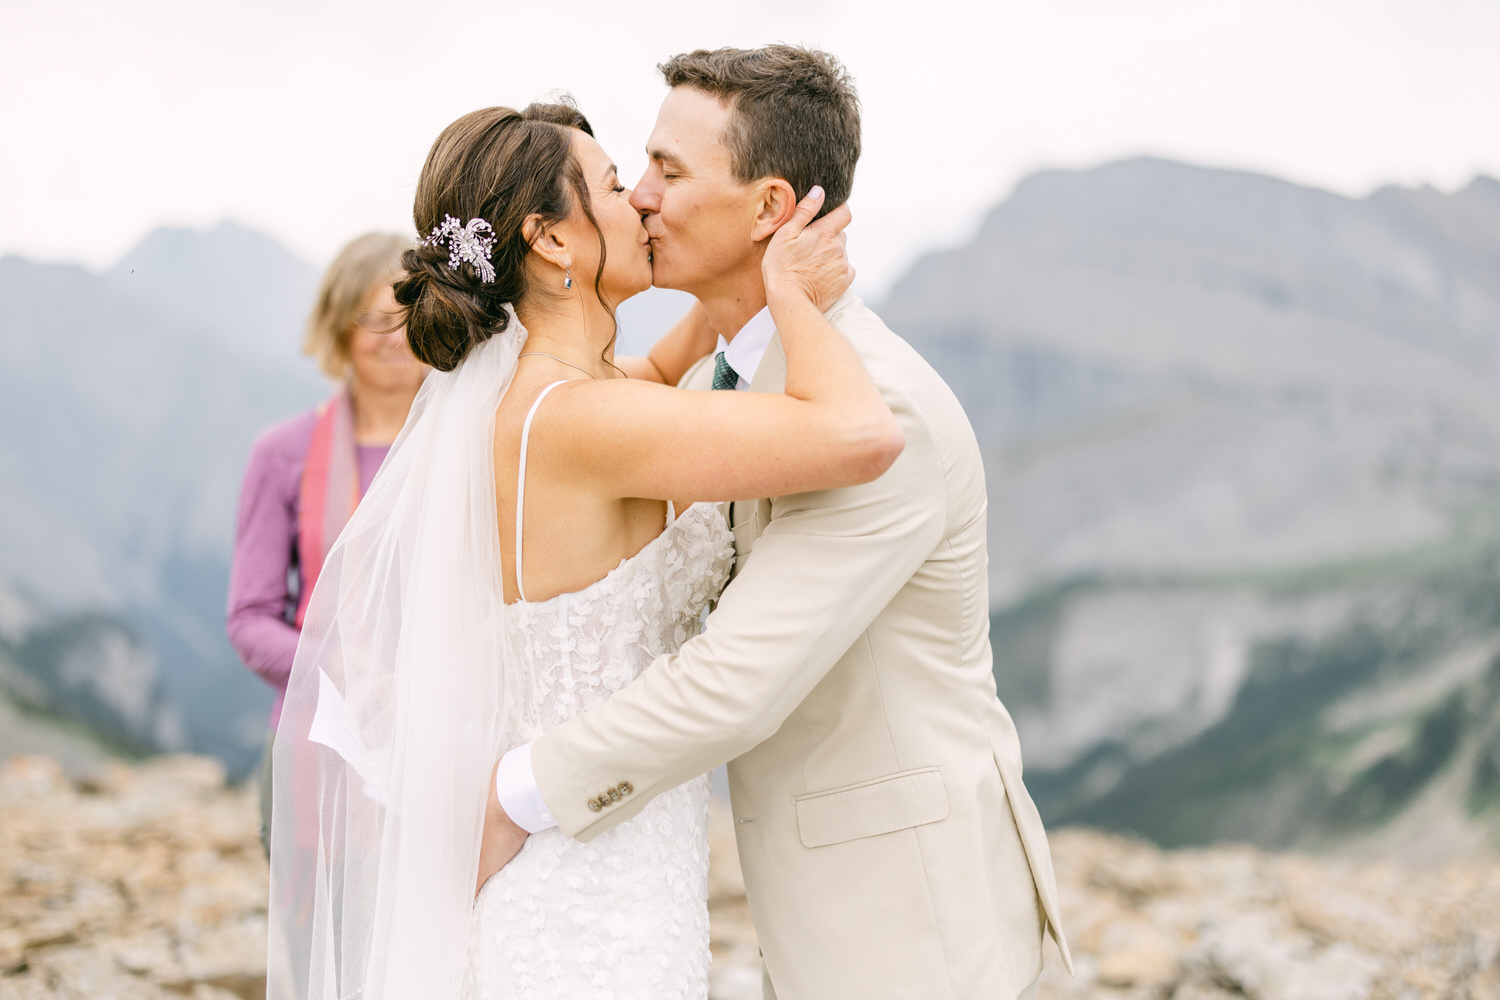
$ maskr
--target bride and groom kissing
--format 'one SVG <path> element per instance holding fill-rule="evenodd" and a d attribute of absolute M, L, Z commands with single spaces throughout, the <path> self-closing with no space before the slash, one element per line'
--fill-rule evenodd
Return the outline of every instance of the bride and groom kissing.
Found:
<path fill-rule="evenodd" d="M 843 235 L 860 143 L 859 103 L 846 71 L 824 52 L 781 45 L 680 54 L 660 66 L 669 90 L 646 146 L 650 165 L 633 191 L 624 187 L 584 116 L 568 103 L 482 109 L 453 122 L 435 142 L 419 180 L 413 217 L 424 241 L 406 253 L 397 292 L 413 352 L 433 368 L 388 459 L 325 562 L 309 605 L 275 748 L 268 993 L 272 998 L 700 998 L 708 995 L 706 772 L 727 761 L 738 848 L 771 998 L 1015 997 L 1033 994 L 1048 930 L 1067 959 L 1045 831 L 1021 780 L 1020 744 L 993 684 L 988 628 L 984 475 L 975 436 L 956 398 L 929 366 L 853 294 Z M 614 305 L 654 284 L 692 293 L 696 306 L 642 358 L 614 357 Z"/>

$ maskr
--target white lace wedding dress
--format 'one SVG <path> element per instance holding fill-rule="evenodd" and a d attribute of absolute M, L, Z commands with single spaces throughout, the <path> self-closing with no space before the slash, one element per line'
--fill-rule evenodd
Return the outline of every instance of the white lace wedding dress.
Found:
<path fill-rule="evenodd" d="M 703 1000 L 707 994 L 709 955 L 706 831 L 709 779 L 704 776 L 656 797 L 641 812 L 585 845 L 552 828 L 531 836 L 517 857 L 486 883 L 475 904 L 464 988 L 465 1000 Z M 732 537 L 719 510 L 710 504 L 696 504 L 669 521 L 660 535 L 601 579 L 581 590 L 534 603 L 523 600 L 509 606 L 511 655 L 527 667 L 519 672 L 524 690 L 509 690 L 507 729 L 520 744 L 597 705 L 630 682 L 659 655 L 673 651 L 699 630 L 701 613 L 723 588 L 733 555 Z M 525 458 L 531 420 L 546 391 L 535 402 L 523 429 L 517 521 L 524 509 Z"/>

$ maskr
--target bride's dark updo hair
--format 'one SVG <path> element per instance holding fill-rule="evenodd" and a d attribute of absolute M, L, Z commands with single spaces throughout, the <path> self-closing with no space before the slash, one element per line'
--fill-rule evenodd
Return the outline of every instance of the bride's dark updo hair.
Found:
<path fill-rule="evenodd" d="M 531 247 L 522 228 L 526 218 L 537 214 L 545 226 L 567 219 L 576 200 L 598 229 L 583 176 L 572 150 L 572 128 L 594 135 L 587 119 L 569 103 L 537 103 L 519 111 L 499 106 L 466 114 L 447 127 L 433 145 L 418 181 L 413 216 L 418 233 L 425 236 L 451 215 L 463 226 L 480 217 L 492 226 L 495 243 L 492 259 L 496 280 L 483 283 L 474 264 L 464 262 L 450 269 L 448 246 L 422 244 L 406 251 L 402 258 L 406 276 L 394 285 L 395 300 L 406 309 L 406 330 L 412 352 L 419 360 L 441 371 L 453 371 L 472 348 L 505 329 L 509 318 L 503 304 L 520 302 L 530 290 L 526 263 Z M 601 258 L 595 281 L 596 292 L 603 272 L 604 242 L 600 234 Z"/>

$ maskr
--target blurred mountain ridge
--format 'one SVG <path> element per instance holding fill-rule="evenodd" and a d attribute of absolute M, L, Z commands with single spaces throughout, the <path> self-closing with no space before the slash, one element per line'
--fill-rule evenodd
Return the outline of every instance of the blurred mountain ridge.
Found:
<path fill-rule="evenodd" d="M 1453 194 L 1390 187 L 1356 200 L 1253 174 L 1141 158 L 1083 171 L 1048 171 L 1031 177 L 987 217 L 969 245 L 918 261 L 879 310 L 951 382 L 974 422 L 986 459 L 996 680 L 1020 727 L 1032 786 L 1048 818 L 1114 826 L 1174 844 L 1245 838 L 1276 847 L 1361 841 L 1414 853 L 1490 851 L 1497 845 L 1491 773 L 1500 760 L 1494 725 L 1500 466 L 1500 182 L 1483 176 Z M 1379 711 L 1350 708 L 1374 697 Z"/>
<path fill-rule="evenodd" d="M 0 428 L 0 577 L 26 593 L 40 614 L 84 625 L 78 615 L 101 614 L 139 646 L 140 656 L 102 660 L 100 670 L 149 669 L 184 733 L 154 744 L 167 750 L 185 746 L 222 756 L 236 772 L 253 765 L 270 701 L 269 692 L 236 661 L 222 630 L 228 561 L 240 480 L 251 441 L 265 425 L 312 405 L 327 392 L 318 375 L 294 353 L 317 276 L 314 269 L 264 237 L 227 223 L 205 233 L 160 229 L 105 274 L 6 257 L 0 263 Z M 99 703 L 74 714 L 129 745 L 142 735 L 123 697 L 111 721 Z M 100 682 L 99 691 L 120 693 L 122 685 Z M 67 688 L 55 677 L 54 694 Z"/>

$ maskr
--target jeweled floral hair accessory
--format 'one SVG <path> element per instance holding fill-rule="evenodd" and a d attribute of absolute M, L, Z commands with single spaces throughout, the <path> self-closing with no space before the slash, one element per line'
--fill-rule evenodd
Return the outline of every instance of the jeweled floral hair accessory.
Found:
<path fill-rule="evenodd" d="M 424 245 L 433 246 L 446 245 L 449 250 L 449 269 L 457 270 L 461 263 L 471 263 L 476 267 L 482 284 L 495 282 L 496 275 L 491 259 L 496 241 L 490 224 L 482 218 L 471 218 L 465 227 L 454 216 L 446 215 L 441 225 L 434 227 L 428 237 L 422 241 Z"/>

